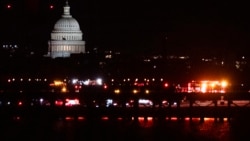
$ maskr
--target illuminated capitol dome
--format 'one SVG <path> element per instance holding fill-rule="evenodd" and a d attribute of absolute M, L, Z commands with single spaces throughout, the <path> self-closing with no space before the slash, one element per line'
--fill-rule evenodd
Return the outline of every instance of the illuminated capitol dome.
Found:
<path fill-rule="evenodd" d="M 48 56 L 52 57 L 50 58 L 65 57 L 70 57 L 71 54 L 74 54 L 85 53 L 85 41 L 82 40 L 82 36 L 83 34 L 80 28 L 79 24 L 76 19 L 73 18 L 70 14 L 70 6 L 68 5 L 68 1 L 66 1 L 66 5 L 64 7 L 64 12 L 62 16 L 55 24 L 51 34 L 51 39 L 48 43 Z"/>

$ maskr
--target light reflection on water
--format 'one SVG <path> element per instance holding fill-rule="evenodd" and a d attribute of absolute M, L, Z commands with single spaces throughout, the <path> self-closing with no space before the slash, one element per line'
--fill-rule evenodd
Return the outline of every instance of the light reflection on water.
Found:
<path fill-rule="evenodd" d="M 76 123 L 78 127 L 81 123 L 85 131 L 85 133 L 89 132 L 91 134 L 85 135 L 94 140 L 98 140 L 99 137 L 104 140 L 108 139 L 109 140 L 126 140 L 130 139 L 149 140 L 156 140 L 160 139 L 177 140 L 189 139 L 196 140 L 230 140 L 230 127 L 229 122 L 215 122 L 214 118 L 205 118 L 203 123 L 201 123 L 199 118 L 193 118 L 191 122 L 189 117 L 182 121 L 178 121 L 177 117 L 165 120 L 160 122 L 155 120 L 151 117 L 138 117 L 138 121 L 134 119 L 136 118 L 132 118 L 132 120 L 128 121 L 121 120 L 121 118 L 112 121 L 106 117 L 102 117 L 101 120 L 88 122 L 84 121 L 80 122 L 75 122 L 71 120 L 65 121 L 57 121 L 55 126 L 59 132 L 64 128 L 75 128 Z M 66 131 L 71 136 L 73 131 Z"/>
<path fill-rule="evenodd" d="M 1 131 L 1 140 L 21 139 L 30 140 L 58 140 L 62 141 L 83 140 L 144 140 L 203 140 L 222 140 L 226 141 L 237 140 L 245 137 L 249 138 L 246 130 L 241 130 L 241 123 L 237 122 L 217 121 L 213 118 L 205 118 L 203 123 L 199 118 L 192 118 L 192 121 L 188 118 L 184 118 L 184 120 L 179 120 L 175 118 L 160 120 L 149 117 L 138 117 L 138 121 L 134 119 L 130 120 L 125 120 L 121 118 L 113 119 L 109 119 L 108 117 L 104 117 L 100 120 L 93 119 L 93 120 L 86 119 L 83 117 L 74 118 L 70 117 L 63 118 L 55 120 L 46 120 L 36 119 L 26 120 L 19 117 L 17 120 L 6 121 L 2 121 L 0 125 Z"/>

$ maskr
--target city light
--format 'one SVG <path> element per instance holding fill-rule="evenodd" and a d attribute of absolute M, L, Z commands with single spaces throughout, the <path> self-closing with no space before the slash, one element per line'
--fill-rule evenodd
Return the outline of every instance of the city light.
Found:
<path fill-rule="evenodd" d="M 228 85 L 228 82 L 224 80 L 222 81 L 207 80 L 204 80 L 200 81 L 193 81 L 189 83 L 188 84 L 188 92 L 193 92 L 200 93 L 198 92 L 205 93 L 225 93 L 227 89 Z"/>
<path fill-rule="evenodd" d="M 135 89 L 131 92 L 133 92 L 133 94 L 137 94 L 138 92 L 139 91 Z"/>
<path fill-rule="evenodd" d="M 66 99 L 65 102 L 65 106 L 73 106 L 80 105 L 79 99 Z"/>
<path fill-rule="evenodd" d="M 63 86 L 61 90 L 62 94 L 63 93 L 67 92 L 67 90 L 66 86 Z"/>
<path fill-rule="evenodd" d="M 114 92 L 116 94 L 120 94 L 120 89 L 115 89 Z"/>

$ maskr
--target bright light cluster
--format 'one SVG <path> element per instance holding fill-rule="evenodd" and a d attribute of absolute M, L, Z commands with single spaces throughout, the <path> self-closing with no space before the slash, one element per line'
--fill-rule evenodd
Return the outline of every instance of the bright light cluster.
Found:
<path fill-rule="evenodd" d="M 54 80 L 52 84 L 51 82 L 50 85 L 52 88 L 59 88 L 61 92 L 65 93 L 66 92 L 68 91 L 67 86 L 67 84 L 63 81 L 58 80 Z"/>
<path fill-rule="evenodd" d="M 101 78 L 97 78 L 97 79 L 92 80 L 94 79 L 79 80 L 77 79 L 72 79 L 72 84 L 88 85 L 99 85 L 99 86 L 103 85 L 103 80 Z"/>
<path fill-rule="evenodd" d="M 223 80 L 224 81 L 216 81 L 204 80 L 202 81 L 193 81 L 189 83 L 188 82 L 188 87 L 187 91 L 191 93 L 192 92 L 201 93 L 199 92 L 204 93 L 225 93 L 226 91 L 227 86 L 228 88 L 228 82 Z"/>

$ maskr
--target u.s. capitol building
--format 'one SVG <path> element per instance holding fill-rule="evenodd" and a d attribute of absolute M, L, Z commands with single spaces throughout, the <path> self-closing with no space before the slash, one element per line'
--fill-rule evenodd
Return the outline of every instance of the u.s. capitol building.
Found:
<path fill-rule="evenodd" d="M 85 53 L 85 41 L 83 41 L 83 34 L 80 28 L 78 21 L 74 18 L 72 16 L 70 13 L 70 7 L 68 3 L 68 1 L 66 1 L 66 3 L 64 7 L 64 11 L 62 17 L 55 23 L 54 28 L 51 33 L 51 38 L 48 42 L 48 53 L 46 56 L 53 58 L 64 57 L 70 57 L 72 53 L 73 54 L 76 54 Z"/>

